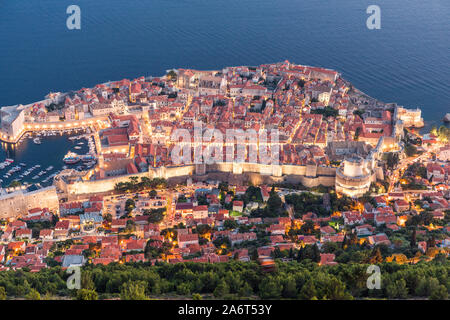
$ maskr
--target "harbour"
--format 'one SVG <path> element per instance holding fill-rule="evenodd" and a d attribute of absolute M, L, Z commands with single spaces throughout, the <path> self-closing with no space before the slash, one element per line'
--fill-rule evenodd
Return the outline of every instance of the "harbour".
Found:
<path fill-rule="evenodd" d="M 89 130 L 75 129 L 59 131 L 26 132 L 16 144 L 2 143 L 0 154 L 0 184 L 2 188 L 15 187 L 26 187 L 34 185 L 38 188 L 45 187 L 52 185 L 54 177 L 63 170 L 68 169 L 73 169 L 81 171 L 92 168 L 95 164 L 96 156 L 96 149 L 94 140 Z M 65 157 L 68 153 L 74 154 L 80 160 L 73 163 L 63 161 Z"/>

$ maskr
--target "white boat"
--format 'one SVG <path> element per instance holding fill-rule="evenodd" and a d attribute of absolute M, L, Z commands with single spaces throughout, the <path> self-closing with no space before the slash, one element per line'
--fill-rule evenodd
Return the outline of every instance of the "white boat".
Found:
<path fill-rule="evenodd" d="M 35 144 L 41 144 L 42 143 L 40 139 L 41 138 L 36 137 L 38 138 L 34 138 L 33 141 Z"/>

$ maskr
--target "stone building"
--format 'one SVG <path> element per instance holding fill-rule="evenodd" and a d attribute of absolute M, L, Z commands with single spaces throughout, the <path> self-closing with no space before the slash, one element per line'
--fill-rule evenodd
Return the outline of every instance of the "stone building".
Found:
<path fill-rule="evenodd" d="M 336 193 L 343 194 L 353 197 L 358 197 L 369 191 L 371 183 L 376 180 L 376 176 L 370 163 L 363 158 L 356 156 L 357 157 L 346 158 L 336 171 L 336 181 L 335 183 Z"/>

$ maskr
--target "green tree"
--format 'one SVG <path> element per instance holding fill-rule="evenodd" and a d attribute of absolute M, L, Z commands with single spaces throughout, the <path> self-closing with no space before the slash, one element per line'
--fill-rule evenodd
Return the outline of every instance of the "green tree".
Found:
<path fill-rule="evenodd" d="M 411 157 L 415 155 L 416 153 L 417 155 L 417 148 L 413 145 L 410 144 L 405 146 L 405 154 L 409 157 Z"/>
<path fill-rule="evenodd" d="M 126 224 L 125 231 L 130 233 L 135 231 L 136 225 L 134 220 L 130 219 L 128 220 L 127 220 Z"/>
<path fill-rule="evenodd" d="M 120 299 L 123 300 L 147 300 L 148 298 L 145 293 L 146 283 L 143 281 L 131 281 L 131 280 L 126 282 L 121 286 L 120 295 Z"/>
<path fill-rule="evenodd" d="M 81 275 L 81 287 L 82 289 L 93 290 L 95 289 L 95 285 L 92 279 L 92 273 L 89 271 L 83 271 Z"/>
<path fill-rule="evenodd" d="M 216 298 L 224 297 L 224 296 L 228 294 L 230 290 L 228 284 L 222 279 L 219 283 L 215 289 L 213 293 Z"/>
<path fill-rule="evenodd" d="M 283 287 L 279 280 L 277 278 L 271 277 L 265 277 L 261 282 L 259 288 L 259 294 L 262 299 L 278 299 L 280 298 L 282 293 Z"/>
<path fill-rule="evenodd" d="M 317 263 L 319 263 L 321 259 L 320 254 L 320 252 L 316 243 L 312 246 L 313 252 L 311 260 Z"/>
<path fill-rule="evenodd" d="M 296 298 L 298 293 L 296 286 L 296 282 L 294 278 L 291 276 L 285 280 L 283 287 L 282 296 L 285 298 Z"/>
<path fill-rule="evenodd" d="M 185 296 L 187 296 L 191 294 L 191 286 L 187 283 L 180 283 L 177 287 L 177 294 Z"/>
<path fill-rule="evenodd" d="M 77 291 L 76 299 L 79 300 L 98 300 L 98 295 L 96 291 L 92 289 L 81 289 Z"/>
<path fill-rule="evenodd" d="M 28 300 L 39 300 L 41 299 L 40 294 L 38 291 L 33 288 L 31 288 L 25 297 Z"/>
<path fill-rule="evenodd" d="M 238 223 L 234 220 L 228 219 L 230 220 L 225 220 L 224 224 L 224 228 L 227 230 L 237 229 L 236 228 L 238 227 Z"/>
<path fill-rule="evenodd" d="M 244 282 L 244 284 L 239 290 L 239 296 L 244 297 L 248 297 L 252 295 L 253 294 L 253 290 L 251 286 L 246 282 Z"/>
<path fill-rule="evenodd" d="M 389 169 L 392 170 L 396 167 L 399 161 L 399 157 L 397 153 L 395 153 L 389 152 L 391 153 L 387 153 L 385 157 L 386 157 L 386 164 Z"/>
<path fill-rule="evenodd" d="M 408 293 L 408 289 L 406 286 L 406 282 L 404 279 L 400 279 L 393 282 L 387 285 L 386 290 L 387 296 L 390 298 L 397 298 L 404 299 L 407 297 Z"/>
<path fill-rule="evenodd" d="M 417 233 L 416 228 L 415 226 L 412 232 L 410 243 L 410 246 L 414 248 L 416 247 L 416 239 Z"/>
<path fill-rule="evenodd" d="M 174 70 L 170 70 L 167 74 L 167 76 L 170 80 L 175 81 L 177 78 L 177 74 Z"/>
<path fill-rule="evenodd" d="M 267 207 L 268 209 L 271 213 L 275 213 L 275 216 L 282 208 L 282 201 L 278 194 L 275 191 L 273 186 L 267 203 Z"/>
<path fill-rule="evenodd" d="M 359 139 L 360 134 L 362 130 L 361 127 L 357 127 L 355 131 L 354 138 L 355 141 L 358 141 Z"/>
<path fill-rule="evenodd" d="M 125 211 L 128 215 L 129 214 L 135 209 L 136 205 L 134 200 L 132 199 L 127 199 L 125 205 Z"/>
<path fill-rule="evenodd" d="M 345 284 L 341 281 L 335 278 L 332 278 L 329 282 L 326 288 L 326 296 L 328 299 L 335 300 L 350 300 L 353 298 L 350 294 L 345 291 Z"/>
<path fill-rule="evenodd" d="M 310 300 L 316 298 L 317 298 L 317 291 L 313 280 L 311 279 L 304 284 L 300 291 L 300 293 L 299 295 L 301 299 Z"/>
<path fill-rule="evenodd" d="M 5 288 L 4 287 L 0 287 L 0 300 L 6 300 L 7 297 Z"/>
<path fill-rule="evenodd" d="M 439 285 L 438 287 L 431 292 L 430 299 L 433 300 L 447 300 L 448 298 L 448 292 L 447 288 L 443 285 Z"/>
<path fill-rule="evenodd" d="M 148 222 L 157 224 L 161 222 L 164 218 L 166 209 L 164 208 L 159 208 L 157 209 L 145 210 L 143 214 L 148 216 Z"/>

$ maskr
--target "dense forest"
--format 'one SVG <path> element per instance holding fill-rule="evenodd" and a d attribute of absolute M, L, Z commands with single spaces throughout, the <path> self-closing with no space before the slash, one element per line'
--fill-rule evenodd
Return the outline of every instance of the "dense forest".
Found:
<path fill-rule="evenodd" d="M 81 289 L 68 290 L 66 282 L 70 275 L 59 266 L 42 270 L 36 273 L 31 273 L 25 269 L 0 273 L 0 299 L 56 299 L 60 297 L 72 299 L 105 299 L 116 298 L 134 300 L 167 298 L 172 299 L 185 297 L 196 299 L 364 299 L 407 299 L 412 298 L 435 299 L 447 299 L 450 288 L 450 279 L 448 275 L 450 268 L 449 260 L 444 257 L 428 262 L 420 262 L 414 265 L 391 263 L 379 263 L 381 274 L 381 289 L 368 289 L 367 280 L 371 273 L 367 273 L 368 264 L 341 264 L 330 266 L 320 266 L 310 260 L 283 262 L 277 260 L 275 272 L 264 272 L 256 262 L 234 262 L 210 264 L 189 262 L 173 264 L 162 263 L 151 266 L 147 263 L 135 263 L 100 265 L 87 265 L 82 268 L 81 277 Z"/>

